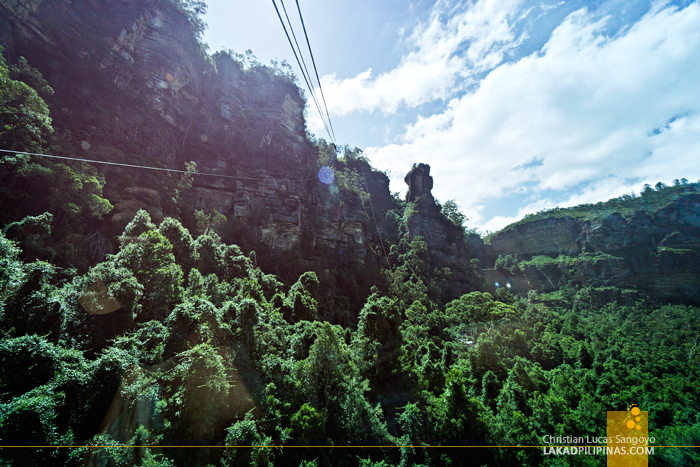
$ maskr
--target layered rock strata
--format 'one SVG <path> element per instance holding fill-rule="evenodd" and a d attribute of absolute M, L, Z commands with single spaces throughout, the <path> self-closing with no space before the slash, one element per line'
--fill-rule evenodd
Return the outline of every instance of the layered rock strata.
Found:
<path fill-rule="evenodd" d="M 654 213 L 639 211 L 627 218 L 618 213 L 612 213 L 602 219 L 592 220 L 568 217 L 542 219 L 521 224 L 495 234 L 486 245 L 477 238 L 469 238 L 470 248 L 488 268 L 487 276 L 491 287 L 511 283 L 512 289 L 524 294 L 529 290 L 554 290 L 567 282 L 590 285 L 611 285 L 619 287 L 633 287 L 652 294 L 663 301 L 699 303 L 700 299 L 700 194 L 686 194 Z M 497 257 L 511 255 L 520 262 L 511 275 L 503 269 L 497 271 L 493 269 Z"/>
<path fill-rule="evenodd" d="M 213 60 L 204 53 L 186 16 L 167 0 L 127 0 L 119 3 L 102 0 L 78 0 L 63 2 L 38 1 L 9 1 L 0 3 L 0 41 L 11 60 L 24 55 L 43 75 L 56 92 L 49 102 L 56 131 L 85 158 L 180 169 L 190 160 L 197 163 L 197 171 L 223 176 L 194 176 L 195 209 L 217 209 L 240 231 L 276 251 L 288 250 L 299 244 L 306 231 L 313 244 L 324 244 L 335 249 L 354 248 L 354 256 L 364 258 L 368 236 L 367 221 L 356 193 L 331 193 L 316 179 L 317 153 L 306 137 L 303 113 L 305 102 L 299 90 L 290 78 L 263 67 L 245 69 L 227 53 L 216 54 Z M 110 222 L 100 228 L 116 235 L 139 208 L 146 208 L 157 221 L 170 212 L 167 201 L 173 193 L 143 196 L 145 188 L 164 185 L 156 174 L 137 169 L 107 168 L 105 193 L 115 207 Z M 376 188 L 388 191 L 388 184 Z"/>

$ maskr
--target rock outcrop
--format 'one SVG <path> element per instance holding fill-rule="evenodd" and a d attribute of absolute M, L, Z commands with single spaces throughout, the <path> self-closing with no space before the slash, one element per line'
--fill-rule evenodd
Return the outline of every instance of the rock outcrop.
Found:
<path fill-rule="evenodd" d="M 442 214 L 441 209 L 436 203 L 431 191 L 433 187 L 433 180 L 430 174 L 430 165 L 420 163 L 414 166 L 404 179 L 408 186 L 406 198 L 408 205 L 404 216 L 407 220 L 408 235 L 410 240 L 419 236 L 423 238 L 427 245 L 429 254 L 440 264 L 450 268 L 453 276 L 451 285 L 459 295 L 469 290 L 475 289 L 468 272 L 469 258 L 465 245 L 464 233 L 462 228 L 453 223 Z"/>

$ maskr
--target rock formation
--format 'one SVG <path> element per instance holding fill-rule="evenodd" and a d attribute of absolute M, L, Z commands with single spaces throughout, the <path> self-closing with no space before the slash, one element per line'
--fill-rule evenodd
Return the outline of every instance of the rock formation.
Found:
<path fill-rule="evenodd" d="M 474 284 L 470 281 L 468 272 L 469 258 L 465 245 L 464 234 L 462 228 L 454 224 L 442 214 L 441 209 L 436 203 L 431 191 L 433 187 L 433 180 L 430 174 L 430 166 L 422 163 L 414 166 L 404 179 L 408 186 L 406 214 L 409 240 L 419 236 L 425 240 L 430 254 L 438 263 L 450 268 L 453 274 L 452 287 L 460 294 L 475 288 Z"/>
<path fill-rule="evenodd" d="M 530 290 L 554 290 L 568 281 L 584 285 L 608 285 L 626 288 L 634 288 L 653 295 L 663 301 L 700 303 L 700 195 L 692 193 L 682 196 L 656 212 L 637 211 L 626 218 L 615 212 L 596 220 L 569 217 L 551 217 L 523 223 L 497 233 L 485 244 L 477 238 L 470 238 L 470 248 L 488 268 L 486 274 L 492 288 L 497 281 L 502 286 L 510 281 L 513 290 L 525 294 Z M 507 255 L 517 257 L 520 265 L 510 274 L 502 269 L 498 271 L 493 268 L 496 258 Z"/>

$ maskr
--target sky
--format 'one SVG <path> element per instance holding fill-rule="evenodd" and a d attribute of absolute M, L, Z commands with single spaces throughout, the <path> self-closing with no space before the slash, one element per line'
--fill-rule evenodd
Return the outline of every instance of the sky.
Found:
<path fill-rule="evenodd" d="M 478 0 L 465 2 L 446 0 L 299 0 L 337 142 L 361 148 L 376 168 L 390 172 L 391 191 L 405 193 L 404 177 L 414 163 L 429 163 L 434 181 L 433 193 L 438 200 L 454 199 L 469 219 L 466 224 L 485 232 L 498 230 L 534 211 L 596 202 L 642 190 L 644 184 L 672 184 L 674 179 L 700 179 L 700 6 L 699 2 Z M 304 86 L 301 74 L 271 0 L 207 0 L 205 40 L 212 52 L 225 48 L 241 53 L 250 48 L 261 63 L 286 59 Z M 306 109 L 308 129 L 318 137 L 329 138 L 312 100 Z M 285 4 L 299 43 L 306 47 L 295 1 L 287 0 Z M 311 63 L 305 48 L 307 67 Z"/>

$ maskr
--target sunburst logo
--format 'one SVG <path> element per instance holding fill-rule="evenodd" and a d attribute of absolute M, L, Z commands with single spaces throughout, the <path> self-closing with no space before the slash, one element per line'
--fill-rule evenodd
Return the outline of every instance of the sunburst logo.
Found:
<path fill-rule="evenodd" d="M 627 415 L 624 422 L 626 427 L 629 429 L 641 430 L 641 411 L 637 404 L 631 404 L 627 409 Z"/>
<path fill-rule="evenodd" d="M 648 437 L 648 412 L 641 410 L 638 404 L 630 404 L 625 411 L 607 411 L 607 467 L 648 467 L 648 455 L 654 453 L 654 447 L 649 445 L 655 442 L 654 438 Z"/>

